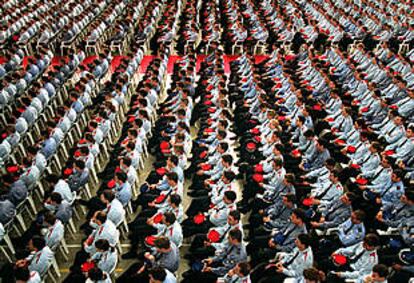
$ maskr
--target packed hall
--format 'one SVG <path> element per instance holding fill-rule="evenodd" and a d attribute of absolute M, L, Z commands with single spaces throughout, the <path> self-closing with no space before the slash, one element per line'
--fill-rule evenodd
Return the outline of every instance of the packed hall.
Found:
<path fill-rule="evenodd" d="M 279 283 L 414 283 L 414 2 L 410 0 L 2 0 L 0 11 L 0 283 Z"/>

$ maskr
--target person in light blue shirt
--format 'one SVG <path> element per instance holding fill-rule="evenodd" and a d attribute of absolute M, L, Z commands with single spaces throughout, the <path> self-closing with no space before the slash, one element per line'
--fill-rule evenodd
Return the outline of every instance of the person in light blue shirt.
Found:
<path fill-rule="evenodd" d="M 109 274 L 110 274 L 115 270 L 118 260 L 118 256 L 117 252 L 115 248 L 110 246 L 109 241 L 105 239 L 100 239 L 95 242 L 96 253 L 92 255 L 90 259 L 103 271 Z"/>
<path fill-rule="evenodd" d="M 365 236 L 365 228 L 363 222 L 365 217 L 365 213 L 360 210 L 356 210 L 351 213 L 351 218 L 339 225 L 338 230 L 338 236 L 341 243 L 344 247 L 350 246 L 359 242 L 362 241 Z"/>
<path fill-rule="evenodd" d="M 128 177 L 126 173 L 122 172 L 118 172 L 115 176 L 115 181 L 117 184 L 114 189 L 116 197 L 122 204 L 125 207 L 130 201 L 132 197 L 132 193 L 131 186 L 127 181 Z"/>

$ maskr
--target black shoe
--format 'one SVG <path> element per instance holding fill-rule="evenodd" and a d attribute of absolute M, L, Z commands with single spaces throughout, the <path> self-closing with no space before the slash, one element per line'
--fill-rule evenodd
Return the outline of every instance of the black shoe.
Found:
<path fill-rule="evenodd" d="M 122 255 L 121 258 L 124 259 L 134 259 L 138 257 L 136 256 L 138 256 L 136 252 L 129 251 L 131 252 L 128 252 Z"/>

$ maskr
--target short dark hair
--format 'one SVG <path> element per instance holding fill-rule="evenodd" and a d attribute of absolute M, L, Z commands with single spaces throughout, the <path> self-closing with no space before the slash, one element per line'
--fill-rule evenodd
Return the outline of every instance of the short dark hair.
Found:
<path fill-rule="evenodd" d="M 249 263 L 245 262 L 240 262 L 239 264 L 238 262 L 239 271 L 243 276 L 247 276 L 250 272 L 251 268 Z"/>
<path fill-rule="evenodd" d="M 307 247 L 309 247 L 311 243 L 311 237 L 309 235 L 302 233 L 301 235 L 300 233 L 297 237 L 300 242 Z"/>
<path fill-rule="evenodd" d="M 178 177 L 177 173 L 173 172 L 171 172 L 167 174 L 167 177 L 168 179 L 177 183 L 178 181 Z"/>
<path fill-rule="evenodd" d="M 103 279 L 104 274 L 102 270 L 97 267 L 94 267 L 88 271 L 88 278 L 95 282 L 97 282 Z"/>
<path fill-rule="evenodd" d="M 166 212 L 165 214 L 164 212 L 164 217 L 167 223 L 168 222 L 170 224 L 171 224 L 175 223 L 176 219 L 176 217 L 174 213 L 170 212 Z"/>
<path fill-rule="evenodd" d="M 389 274 L 388 267 L 386 265 L 382 264 L 376 264 L 373 268 L 373 272 L 377 273 L 380 277 L 382 277 L 386 278 Z"/>
<path fill-rule="evenodd" d="M 234 219 L 239 220 L 240 220 L 241 216 L 241 213 L 237 210 L 233 210 L 229 212 L 229 216 L 232 216 Z"/>
<path fill-rule="evenodd" d="M 104 239 L 100 239 L 96 241 L 95 244 L 94 244 L 96 248 L 104 251 L 108 251 L 110 249 L 110 245 L 108 240 Z"/>
<path fill-rule="evenodd" d="M 235 229 L 230 230 L 229 235 L 231 238 L 237 240 L 239 242 L 243 241 L 242 240 L 242 232 L 238 229 L 237 228 Z"/>
<path fill-rule="evenodd" d="M 236 200 L 237 196 L 235 192 L 233 191 L 226 191 L 224 194 L 225 197 L 229 200 L 233 202 Z"/>
<path fill-rule="evenodd" d="M 54 213 L 50 212 L 46 212 L 48 213 L 45 213 L 44 217 L 44 221 L 49 224 L 51 225 L 55 224 L 57 218 Z"/>
<path fill-rule="evenodd" d="M 39 251 L 43 249 L 46 245 L 46 243 L 44 237 L 43 237 L 36 235 L 31 239 L 31 240 L 34 247 Z"/>
<path fill-rule="evenodd" d="M 56 204 L 61 204 L 62 202 L 62 196 L 57 192 L 52 192 L 50 196 L 51 201 L 58 203 Z"/>
<path fill-rule="evenodd" d="M 176 205 L 177 206 L 181 204 L 182 200 L 180 195 L 176 194 L 172 194 L 171 196 L 170 194 L 170 201 L 171 203 Z"/>
<path fill-rule="evenodd" d="M 28 268 L 29 267 L 16 267 L 14 271 L 14 276 L 16 281 L 22 281 L 26 282 L 29 281 L 30 277 L 30 272 Z"/>
<path fill-rule="evenodd" d="M 110 202 L 115 199 L 115 194 L 112 190 L 108 189 L 105 189 L 102 194 L 106 200 L 108 200 Z"/>
<path fill-rule="evenodd" d="M 149 275 L 151 275 L 155 280 L 163 282 L 166 278 L 167 274 L 164 268 L 160 267 L 154 267 L 149 270 Z"/>
<path fill-rule="evenodd" d="M 306 217 L 306 214 L 304 210 L 300 208 L 297 208 L 293 210 L 292 214 L 295 214 L 296 217 L 302 219 L 300 220 L 305 221 Z"/>
<path fill-rule="evenodd" d="M 95 217 L 97 221 L 98 219 L 101 223 L 105 223 L 107 219 L 107 215 L 106 212 L 102 211 L 98 211 L 98 214 L 97 212 Z"/>
<path fill-rule="evenodd" d="M 364 243 L 370 246 L 374 247 L 378 247 L 380 243 L 380 239 L 379 238 L 376 234 L 370 233 L 371 234 L 367 234 L 364 239 Z"/>
<path fill-rule="evenodd" d="M 163 249 L 169 249 L 171 246 L 170 240 L 166 237 L 164 236 L 160 236 L 162 237 L 157 238 L 154 243 L 156 248 Z"/>

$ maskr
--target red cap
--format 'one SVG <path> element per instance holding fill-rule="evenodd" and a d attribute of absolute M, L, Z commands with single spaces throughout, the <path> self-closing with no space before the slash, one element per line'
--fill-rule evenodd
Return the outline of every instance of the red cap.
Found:
<path fill-rule="evenodd" d="M 251 133 L 255 135 L 256 135 L 260 134 L 260 130 L 258 128 L 254 128 L 250 130 Z"/>
<path fill-rule="evenodd" d="M 261 141 L 261 137 L 259 136 L 255 136 L 254 139 L 258 142 L 260 143 Z"/>
<path fill-rule="evenodd" d="M 78 149 L 76 152 L 75 150 L 74 156 L 76 157 L 80 157 L 81 155 L 81 153 Z"/>
<path fill-rule="evenodd" d="M 155 241 L 157 238 L 156 236 L 150 235 L 152 236 L 147 236 L 145 239 L 145 243 L 150 246 L 154 246 L 155 242 Z"/>
<path fill-rule="evenodd" d="M 212 128 L 206 128 L 204 131 L 207 133 L 213 133 L 215 130 Z"/>
<path fill-rule="evenodd" d="M 212 105 L 212 101 L 210 100 L 208 100 L 204 102 L 204 106 L 205 105 L 207 106 Z"/>
<path fill-rule="evenodd" d="M 88 142 L 87 141 L 86 139 L 82 139 L 81 140 L 80 139 L 78 143 L 80 144 L 84 144 Z"/>
<path fill-rule="evenodd" d="M 157 174 L 162 176 L 166 174 L 165 173 L 168 171 L 163 167 L 156 169 L 156 172 Z"/>
<path fill-rule="evenodd" d="M 357 164 L 351 164 L 350 166 L 355 169 L 359 169 L 361 166 Z"/>
<path fill-rule="evenodd" d="M 220 239 L 220 234 L 215 230 L 213 229 L 208 232 L 207 237 L 210 241 L 210 242 L 215 243 L 219 241 Z"/>
<path fill-rule="evenodd" d="M 345 265 L 347 262 L 347 258 L 344 256 L 340 254 L 335 254 L 331 257 L 333 257 L 333 260 L 335 264 L 340 265 Z"/>
<path fill-rule="evenodd" d="M 131 116 L 128 118 L 128 122 L 131 123 L 135 120 L 135 116 Z"/>
<path fill-rule="evenodd" d="M 368 112 L 369 108 L 367 107 L 363 107 L 362 109 L 361 107 L 361 112 Z"/>
<path fill-rule="evenodd" d="M 336 139 L 334 142 L 339 145 L 344 145 L 345 143 L 345 141 L 341 139 Z"/>
<path fill-rule="evenodd" d="M 216 112 L 216 108 L 212 107 L 210 107 L 209 109 L 208 107 L 208 112 L 211 113 L 215 113 Z"/>
<path fill-rule="evenodd" d="M 93 261 L 89 262 L 88 261 L 84 262 L 81 266 L 81 271 L 85 273 L 89 272 L 89 270 L 93 269 L 95 267 L 95 263 Z"/>
<path fill-rule="evenodd" d="M 160 144 L 160 149 L 163 149 L 161 150 L 165 149 L 169 149 L 170 147 L 170 146 L 169 142 L 165 141 L 162 141 Z"/>
<path fill-rule="evenodd" d="M 257 164 L 256 166 L 255 164 L 254 171 L 257 173 L 263 173 L 263 165 L 261 164 Z"/>
<path fill-rule="evenodd" d="M 165 198 L 166 200 L 166 195 L 162 194 L 160 195 L 155 199 L 155 203 L 159 204 L 163 202 L 164 202 Z"/>
<path fill-rule="evenodd" d="M 207 151 L 204 151 L 200 153 L 199 156 L 202 160 L 203 159 L 207 156 Z"/>
<path fill-rule="evenodd" d="M 366 185 L 368 182 L 368 180 L 364 178 L 357 178 L 356 181 L 357 184 L 362 185 Z"/>
<path fill-rule="evenodd" d="M 253 175 L 252 178 L 252 179 L 258 183 L 262 182 L 264 179 L 263 175 L 261 174 L 257 174 L 257 173 Z"/>
<path fill-rule="evenodd" d="M 247 143 L 247 146 L 246 146 L 248 150 L 255 150 L 256 148 L 256 144 L 252 142 Z"/>
<path fill-rule="evenodd" d="M 153 222 L 156 224 L 160 223 L 162 221 L 163 215 L 162 213 L 160 213 L 156 214 L 153 218 Z"/>
<path fill-rule="evenodd" d="M 72 174 L 73 173 L 73 169 L 71 168 L 66 168 L 63 173 L 65 176 L 68 176 Z"/>
<path fill-rule="evenodd" d="M 282 121 L 286 120 L 286 116 L 278 116 L 278 120 L 281 121 Z"/>
<path fill-rule="evenodd" d="M 7 168 L 7 172 L 10 173 L 14 173 L 18 171 L 19 169 L 19 167 L 17 166 L 10 166 L 8 167 Z"/>
<path fill-rule="evenodd" d="M 202 224 L 205 220 L 205 215 L 203 214 L 196 214 L 198 215 L 194 216 L 193 220 L 195 224 Z"/>
<path fill-rule="evenodd" d="M 387 150 L 383 153 L 388 156 L 395 154 L 396 153 L 392 150 Z"/>
<path fill-rule="evenodd" d="M 107 187 L 111 189 L 115 187 L 116 185 L 116 183 L 114 179 L 111 179 L 109 182 L 108 180 Z"/>
<path fill-rule="evenodd" d="M 203 164 L 201 167 L 201 168 L 203 171 L 207 171 L 211 169 L 212 166 L 209 164 Z"/>
<path fill-rule="evenodd" d="M 115 173 L 121 172 L 121 170 L 120 166 L 117 166 L 115 170 Z"/>
<path fill-rule="evenodd" d="M 313 202 L 313 198 L 305 198 L 302 203 L 304 204 L 302 205 L 308 206 L 312 206 Z"/>
<path fill-rule="evenodd" d="M 350 153 L 355 153 L 356 151 L 356 147 L 354 146 L 348 146 L 347 148 L 347 152 Z"/>
<path fill-rule="evenodd" d="M 313 110 L 317 111 L 321 111 L 322 109 L 321 105 L 317 104 L 316 103 L 313 107 Z"/>

